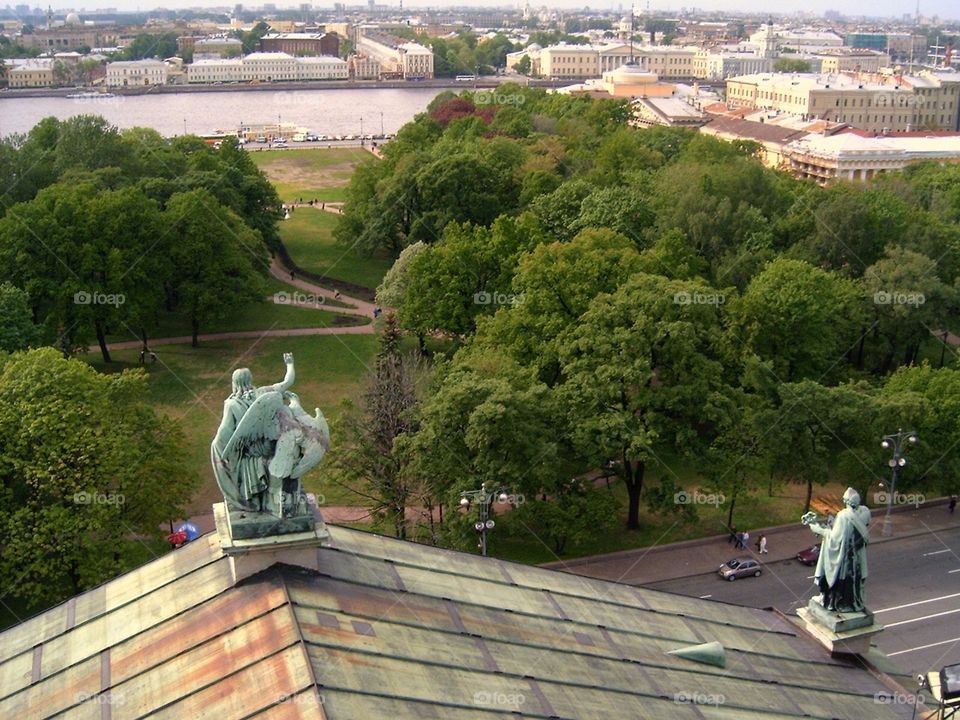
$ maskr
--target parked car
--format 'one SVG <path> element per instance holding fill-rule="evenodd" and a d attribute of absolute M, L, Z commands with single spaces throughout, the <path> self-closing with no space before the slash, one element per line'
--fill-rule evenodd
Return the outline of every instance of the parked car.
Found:
<path fill-rule="evenodd" d="M 815 565 L 818 561 L 820 550 L 820 545 L 816 545 L 799 552 L 796 556 L 796 559 L 803 564 L 809 566 Z"/>
<path fill-rule="evenodd" d="M 260 143 L 266 143 L 268 139 L 264 136 L 259 136 L 255 138 L 255 142 Z"/>
<path fill-rule="evenodd" d="M 287 148 L 288 146 L 286 141 L 282 139 L 278 139 L 273 143 L 273 147 L 276 148 Z"/>
<path fill-rule="evenodd" d="M 724 580 L 733 581 L 739 577 L 754 576 L 761 576 L 761 565 L 758 561 L 747 558 L 735 558 L 720 566 L 718 573 Z"/>

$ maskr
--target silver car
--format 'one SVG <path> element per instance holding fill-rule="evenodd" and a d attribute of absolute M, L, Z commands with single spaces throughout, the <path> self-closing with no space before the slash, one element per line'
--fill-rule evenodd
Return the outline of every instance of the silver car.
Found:
<path fill-rule="evenodd" d="M 756 560 L 748 558 L 735 558 L 721 565 L 718 572 L 721 577 L 726 580 L 733 581 L 739 577 L 755 576 L 758 577 L 761 575 L 761 564 Z"/>

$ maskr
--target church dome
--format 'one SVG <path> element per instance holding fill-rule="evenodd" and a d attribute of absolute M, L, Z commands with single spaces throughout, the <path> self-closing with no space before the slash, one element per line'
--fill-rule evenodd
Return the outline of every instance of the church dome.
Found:
<path fill-rule="evenodd" d="M 68 25 L 80 25 L 81 21 L 79 15 L 74 12 L 70 12 L 66 17 L 64 22 Z"/>

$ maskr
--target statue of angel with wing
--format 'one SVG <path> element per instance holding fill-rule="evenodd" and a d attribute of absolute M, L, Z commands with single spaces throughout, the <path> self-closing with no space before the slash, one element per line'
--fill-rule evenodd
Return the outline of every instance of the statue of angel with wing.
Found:
<path fill-rule="evenodd" d="M 309 513 L 301 480 L 303 475 L 318 464 L 329 446 L 329 426 L 318 407 L 312 417 L 304 411 L 296 394 L 290 391 L 295 379 L 294 361 L 291 352 L 283 355 L 286 371 L 283 381 L 269 386 L 255 387 L 249 368 L 236 369 L 232 377 L 232 394 L 225 400 L 222 420 L 211 446 L 211 459 L 215 476 L 225 499 L 228 510 L 268 514 L 278 518 L 299 516 Z"/>

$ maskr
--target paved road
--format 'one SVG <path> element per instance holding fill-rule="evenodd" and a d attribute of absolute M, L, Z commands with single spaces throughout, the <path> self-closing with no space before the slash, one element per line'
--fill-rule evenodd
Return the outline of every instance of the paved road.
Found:
<path fill-rule="evenodd" d="M 879 648 L 891 657 L 906 671 L 916 674 L 960 662 L 960 526 L 925 534 L 873 544 L 868 554 L 869 572 L 867 590 L 869 607 L 886 628 L 876 639 Z M 743 578 L 733 582 L 723 581 L 714 573 L 649 583 L 646 587 L 692 596 L 758 607 L 772 606 L 791 614 L 814 594 L 813 569 L 793 560 L 778 560 L 767 564 L 765 573 L 759 578 Z"/>

